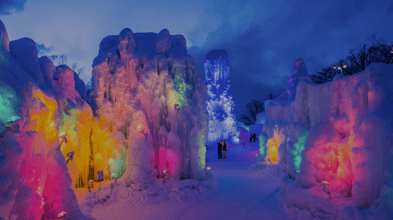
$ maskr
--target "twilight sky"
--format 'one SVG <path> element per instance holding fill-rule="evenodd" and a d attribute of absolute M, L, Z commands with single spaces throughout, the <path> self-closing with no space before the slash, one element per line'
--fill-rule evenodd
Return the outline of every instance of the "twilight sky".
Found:
<path fill-rule="evenodd" d="M 40 55 L 68 54 L 68 65 L 76 62 L 81 67 L 85 67 L 85 72 L 81 77 L 86 83 L 91 79 L 92 61 L 98 53 L 100 40 L 109 35 L 119 34 L 122 29 L 129 27 L 135 32 L 158 32 L 166 27 L 172 35 L 181 33 L 186 38 L 189 53 L 197 63 L 200 74 L 204 79 L 203 66 L 205 55 L 212 49 L 223 49 L 228 50 L 231 74 L 231 88 L 234 98 L 238 117 L 245 112 L 246 104 L 253 99 L 262 101 L 268 98 L 271 92 L 275 98 L 285 91 L 292 69 L 293 62 L 298 58 L 303 58 L 310 74 L 314 74 L 323 67 L 333 64 L 348 55 L 348 50 L 356 47 L 361 43 L 368 43 L 367 37 L 373 34 L 384 39 L 389 43 L 393 43 L 393 0 L 331 0 L 327 1 L 317 0 L 241 0 L 173 0 L 169 1 L 157 0 L 142 0 L 138 1 L 120 0 L 116 1 L 100 0 L 0 0 L 0 18 L 5 25 L 11 41 L 24 37 L 29 37 L 39 44 Z"/>

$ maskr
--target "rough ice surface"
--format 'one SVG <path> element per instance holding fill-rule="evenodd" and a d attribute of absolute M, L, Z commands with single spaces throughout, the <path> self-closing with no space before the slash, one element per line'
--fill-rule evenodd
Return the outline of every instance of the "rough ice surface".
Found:
<path fill-rule="evenodd" d="M 179 35 L 170 35 L 168 30 L 164 29 L 159 33 L 134 33 L 129 29 L 125 29 L 118 35 L 107 37 L 101 42 L 99 52 L 93 64 L 93 86 L 86 97 L 86 87 L 75 72 L 65 65 L 55 67 L 48 57 L 38 57 L 34 40 L 24 38 L 9 42 L 4 25 L 0 21 L 0 117 L 1 127 L 0 148 L 0 218 L 11 219 L 53 219 L 65 210 L 67 218 L 82 219 L 74 191 L 78 188 L 87 188 L 90 180 L 97 181 L 98 176 L 97 171 L 103 171 L 104 181 L 117 176 L 120 183 L 135 190 L 145 190 L 148 184 L 154 184 L 159 179 L 194 179 L 195 183 L 206 179 L 205 156 L 205 143 L 207 127 L 207 115 L 205 111 L 206 88 L 198 73 L 194 60 L 188 55 L 185 38 Z M 69 151 L 74 153 L 73 159 L 67 163 Z M 94 109 L 85 100 L 90 101 Z"/>
<path fill-rule="evenodd" d="M 48 219 L 56 218 L 59 213 L 66 210 L 67 216 L 75 219 L 81 216 L 72 185 L 72 180 L 65 162 L 65 154 L 59 146 L 59 135 L 65 124 L 64 116 L 73 112 L 90 115 L 90 121 L 93 115 L 89 105 L 81 99 L 75 89 L 74 78 L 57 68 L 56 73 L 62 76 L 60 81 L 50 79 L 55 69 L 51 61 L 44 58 L 39 61 L 34 40 L 23 38 L 9 43 L 4 24 L 0 21 L 1 42 L 0 53 L 0 118 L 1 126 L 8 125 L 7 129 L 0 134 L 0 218 L 9 219 L 40 219 L 44 217 Z M 67 134 L 69 142 L 78 142 L 78 137 L 73 137 Z"/>
<path fill-rule="evenodd" d="M 368 66 L 364 71 L 351 76 L 337 75 L 332 82 L 320 85 L 312 83 L 309 79 L 303 60 L 299 59 L 294 63 L 294 70 L 287 91 L 275 100 L 267 101 L 266 106 L 266 116 L 260 138 L 261 154 L 267 155 L 264 160 L 279 164 L 287 162 L 288 174 L 312 194 L 316 188 L 322 191 L 322 183 L 326 181 L 332 198 L 336 200 L 350 200 L 360 208 L 368 208 L 374 204 L 381 203 L 388 207 L 392 197 L 393 182 L 392 177 L 392 167 L 393 149 L 391 144 L 393 136 L 392 130 L 393 92 L 391 86 L 393 82 L 393 65 L 374 63 Z M 307 209 L 295 191 L 287 190 L 287 198 L 292 199 L 290 206 L 302 209 Z M 292 204 L 298 202 L 297 206 Z"/>
<path fill-rule="evenodd" d="M 208 91 L 208 96 L 206 100 L 206 108 L 209 115 L 209 128 L 207 141 L 211 143 L 220 141 L 221 139 L 231 143 L 239 143 L 239 133 L 236 122 L 236 115 L 234 109 L 234 103 L 230 88 L 229 74 L 230 74 L 229 68 L 228 53 L 224 50 L 211 50 L 206 56 L 204 67 L 206 77 L 205 81 Z"/>
<path fill-rule="evenodd" d="M 10 54 L 18 64 L 21 68 L 25 70 L 38 84 L 43 84 L 43 77 L 41 72 L 40 69 L 38 61 L 38 51 L 36 46 L 34 45 L 35 43 L 32 39 L 26 38 L 21 38 L 21 39 L 13 41 L 10 42 Z"/>
<path fill-rule="evenodd" d="M 118 34 L 105 37 L 100 44 L 99 53 L 93 63 L 92 90 L 90 94 L 94 113 L 113 136 L 117 137 L 117 143 L 127 150 L 127 169 L 124 174 L 124 181 L 129 185 L 150 181 L 147 176 L 161 177 L 166 175 L 170 178 L 183 179 L 191 178 L 201 180 L 205 179 L 205 142 L 207 123 L 207 116 L 205 109 L 206 88 L 198 73 L 193 58 L 187 54 L 186 43 L 184 37 L 179 35 L 172 36 L 166 28 L 158 33 L 134 33 L 127 27 Z M 111 159 L 105 156 L 104 160 Z"/>

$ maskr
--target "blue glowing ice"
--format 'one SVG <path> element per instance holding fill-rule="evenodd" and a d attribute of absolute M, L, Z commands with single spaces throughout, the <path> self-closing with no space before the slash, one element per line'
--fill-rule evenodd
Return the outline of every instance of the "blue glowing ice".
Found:
<path fill-rule="evenodd" d="M 232 95 L 230 91 L 229 68 L 228 56 L 226 50 L 212 50 L 206 56 L 204 68 L 206 77 L 205 82 L 208 89 L 208 96 L 206 102 L 206 106 L 209 117 L 209 128 L 207 142 L 215 142 L 224 139 L 228 142 L 235 143 L 239 143 L 239 134 L 236 122 L 236 115 L 234 109 L 234 103 Z"/>

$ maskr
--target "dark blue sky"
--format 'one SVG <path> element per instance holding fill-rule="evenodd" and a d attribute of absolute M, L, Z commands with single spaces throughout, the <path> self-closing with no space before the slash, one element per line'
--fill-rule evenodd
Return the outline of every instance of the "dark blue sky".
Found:
<path fill-rule="evenodd" d="M 263 100 L 268 98 L 270 92 L 276 97 L 284 91 L 287 85 L 287 81 L 291 74 L 293 62 L 298 58 L 303 58 L 310 74 L 315 74 L 318 70 L 346 57 L 349 49 L 355 48 L 361 43 L 367 43 L 367 36 L 374 35 L 383 38 L 389 43 L 393 43 L 393 0 L 376 0 L 372 1 L 352 0 L 341 1 L 337 0 L 325 1 L 306 0 L 302 1 L 277 0 L 263 1 L 259 0 L 231 1 L 200 0 L 188 1 L 184 0 L 160 1 L 147 0 L 141 1 L 126 1 L 88 0 L 80 2 L 79 0 L 10 0 L 0 2 L 0 17 L 6 26 L 10 41 L 28 36 L 39 44 L 43 55 L 67 53 L 69 65 L 77 61 L 79 66 L 85 66 L 86 70 L 82 78 L 85 82 L 90 81 L 92 60 L 98 53 L 98 45 L 105 36 L 119 33 L 122 29 L 129 27 L 135 32 L 158 32 L 164 28 L 168 29 L 171 34 L 182 34 L 186 38 L 189 51 L 196 61 L 202 77 L 204 77 L 203 66 L 205 56 L 211 49 L 223 49 L 228 50 L 231 74 L 231 87 L 238 115 L 245 111 L 245 105 L 253 99 Z"/>

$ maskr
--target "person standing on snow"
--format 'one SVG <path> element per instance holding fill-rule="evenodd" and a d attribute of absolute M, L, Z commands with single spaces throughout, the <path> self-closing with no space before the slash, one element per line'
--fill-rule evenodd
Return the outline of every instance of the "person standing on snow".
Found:
<path fill-rule="evenodd" d="M 222 159 L 222 140 L 219 141 L 221 142 L 216 143 L 219 145 L 217 146 L 218 152 L 218 159 Z"/>
<path fill-rule="evenodd" d="M 227 146 L 224 139 L 223 144 L 223 151 L 224 159 L 228 158 L 226 156 Z"/>

